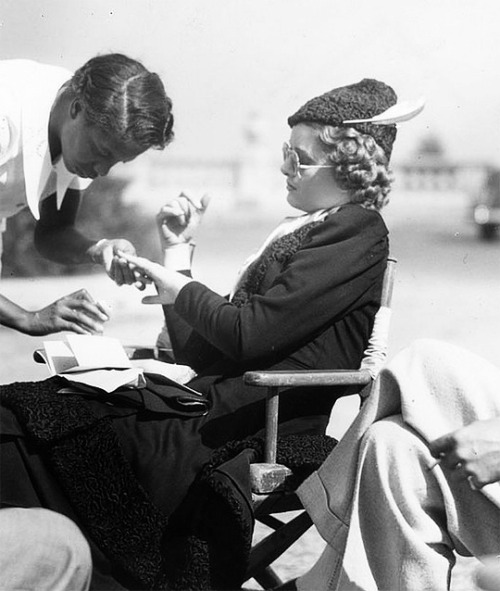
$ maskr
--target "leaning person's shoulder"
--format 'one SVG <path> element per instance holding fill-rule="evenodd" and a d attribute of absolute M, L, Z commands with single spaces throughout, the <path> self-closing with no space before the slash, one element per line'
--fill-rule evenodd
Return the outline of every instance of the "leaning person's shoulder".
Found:
<path fill-rule="evenodd" d="M 56 65 L 43 63 L 35 61 L 31 61 L 29 67 L 31 67 L 33 74 L 34 75 L 42 79 L 56 80 L 62 83 L 70 79 L 73 75 L 72 71 L 64 67 Z"/>
<path fill-rule="evenodd" d="M 21 95 L 25 92 L 32 94 L 42 93 L 53 86 L 60 86 L 71 78 L 73 74 L 71 70 L 60 66 L 42 63 L 34 60 L 26 59 L 12 59 L 10 60 L 0 60 L 0 77 L 2 82 L 2 86 L 9 87 L 16 91 L 16 94 Z"/>

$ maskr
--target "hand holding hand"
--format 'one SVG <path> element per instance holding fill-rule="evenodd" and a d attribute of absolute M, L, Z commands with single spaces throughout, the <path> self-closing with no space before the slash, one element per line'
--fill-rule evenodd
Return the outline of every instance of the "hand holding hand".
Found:
<path fill-rule="evenodd" d="M 63 331 L 70 331 L 79 334 L 94 334 L 103 332 L 103 323 L 109 320 L 109 316 L 101 304 L 95 301 L 84 288 L 57 300 L 48 306 L 38 311 L 29 313 L 26 333 L 35 336 L 41 336 Z"/>
<path fill-rule="evenodd" d="M 144 289 L 144 282 L 139 274 L 134 272 L 126 261 L 117 256 L 118 252 L 136 255 L 135 247 L 127 240 L 123 239 L 102 239 L 93 246 L 91 250 L 92 259 L 97 263 L 103 265 L 108 275 L 118 285 L 130 285 L 135 284 L 139 289 Z"/>
<path fill-rule="evenodd" d="M 473 487 L 479 488 L 490 483 L 500 481 L 500 417 L 492 419 L 476 421 L 466 426 L 439 438 L 430 443 L 430 450 L 433 456 L 440 459 L 440 464 L 446 469 L 451 471 L 451 477 L 458 480 L 467 478 Z"/>
<path fill-rule="evenodd" d="M 210 200 L 209 195 L 204 195 L 199 202 L 192 197 L 185 193 L 181 193 L 177 198 L 163 206 L 156 217 L 162 248 L 167 249 L 172 246 L 179 244 L 187 244 L 191 242 L 207 208 Z"/>
<path fill-rule="evenodd" d="M 167 269 L 161 265 L 142 257 L 133 256 L 125 253 L 120 253 L 120 257 L 130 265 L 134 271 L 149 280 L 154 282 L 158 293 L 156 296 L 146 296 L 141 300 L 145 304 L 173 304 L 179 292 L 185 285 L 194 280 L 175 271 Z"/>

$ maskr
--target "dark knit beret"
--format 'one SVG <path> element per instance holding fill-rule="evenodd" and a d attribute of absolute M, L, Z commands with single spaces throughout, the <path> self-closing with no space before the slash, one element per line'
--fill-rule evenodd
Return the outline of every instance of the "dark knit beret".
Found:
<path fill-rule="evenodd" d="M 347 120 L 370 118 L 383 112 L 397 103 L 397 95 L 391 87 L 382 82 L 372 79 L 364 79 L 357 83 L 334 89 L 308 101 L 294 114 L 288 118 L 288 124 L 292 127 L 300 123 L 317 123 L 335 126 L 341 126 Z M 396 137 L 396 125 L 376 125 L 369 123 L 346 125 L 352 127 L 364 134 L 371 135 L 383 150 L 389 161 L 392 151 L 392 147 Z"/>

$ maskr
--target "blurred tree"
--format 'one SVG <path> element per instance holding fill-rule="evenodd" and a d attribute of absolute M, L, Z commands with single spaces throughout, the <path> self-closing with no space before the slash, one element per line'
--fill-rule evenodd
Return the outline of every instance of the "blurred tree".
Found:
<path fill-rule="evenodd" d="M 149 215 L 145 215 L 137 204 L 123 204 L 122 195 L 128 181 L 124 179 L 112 177 L 101 177 L 94 181 L 83 197 L 77 220 L 77 228 L 90 238 L 125 238 L 131 241 L 141 255 L 157 260 L 159 255 L 159 246 L 155 222 Z M 30 211 L 26 209 L 7 221 L 7 229 L 3 236 L 2 277 L 24 277 L 69 275 L 102 272 L 101 268 L 93 264 L 75 265 L 60 265 L 44 258 L 37 252 L 33 242 L 33 236 L 35 221 Z"/>

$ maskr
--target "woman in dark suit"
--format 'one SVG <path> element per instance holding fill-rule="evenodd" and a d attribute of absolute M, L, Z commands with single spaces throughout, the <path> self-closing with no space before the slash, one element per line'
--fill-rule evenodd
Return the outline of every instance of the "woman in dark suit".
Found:
<path fill-rule="evenodd" d="M 289 118 L 291 133 L 289 143 L 284 144 L 281 171 L 286 176 L 287 201 L 303 214 L 285 219 L 265 242 L 258 253 L 245 265 L 230 296 L 222 297 L 191 277 L 190 266 L 193 235 L 207 204 L 204 199 L 199 203 L 184 194 L 164 207 L 158 217 L 164 252 L 164 266 L 124 254 L 125 259 L 155 283 L 159 295 L 144 297 L 144 303 L 163 305 L 167 328 L 176 361 L 192 366 L 198 374 L 189 385 L 208 395 L 213 405 L 203 427 L 204 440 L 212 446 L 254 433 L 263 426 L 262 389 L 244 385 L 242 376 L 245 371 L 255 369 L 338 369 L 358 367 L 369 338 L 379 303 L 382 281 L 388 254 L 388 232 L 379 211 L 387 202 L 391 181 L 388 163 L 395 134 L 395 125 L 381 126 L 366 124 L 353 127 L 342 126 L 342 121 L 355 116 L 367 117 L 380 113 L 396 103 L 396 95 L 391 88 L 378 81 L 364 80 L 360 83 L 332 91 L 310 101 Z M 343 391 L 330 391 L 327 396 L 310 396 L 305 389 L 284 397 L 281 421 L 321 415 L 324 428 L 334 401 Z"/>
<path fill-rule="evenodd" d="M 256 434 L 264 425 L 265 393 L 243 382 L 243 372 L 254 369 L 310 369 L 359 367 L 378 307 L 388 252 L 388 232 L 379 211 L 387 202 L 391 181 L 388 165 L 397 126 L 367 123 L 345 124 L 348 119 L 368 119 L 389 109 L 397 102 L 393 89 L 379 81 L 367 80 L 331 91 L 308 102 L 288 119 L 291 129 L 290 142 L 284 145 L 281 171 L 285 175 L 288 202 L 303 213 L 299 217 L 286 219 L 267 240 L 255 258 L 244 268 L 230 297 L 222 297 L 190 276 L 189 268 L 192 234 L 206 206 L 183 196 L 160 212 L 159 219 L 165 254 L 165 266 L 124 254 L 122 258 L 155 283 L 159 295 L 146 297 L 146 303 L 162 303 L 176 362 L 188 364 L 198 373 L 187 385 L 203 395 L 209 410 L 191 418 L 163 401 L 175 399 L 176 387 L 161 384 L 111 397 L 75 397 L 61 410 L 60 398 L 47 398 L 47 413 L 42 415 L 39 388 L 36 393 L 37 410 L 23 419 L 22 397 L 29 406 L 26 389 L 6 394 L 14 413 L 5 414 L 8 458 L 17 476 L 2 487 L 2 502 L 7 505 L 44 506 L 67 514 L 89 532 L 96 565 L 93 589 L 130 588 L 130 581 L 150 585 L 148 560 L 155 554 L 140 543 L 125 561 L 121 543 L 132 543 L 128 533 L 121 536 L 103 533 L 110 512 L 98 509 L 103 503 L 80 500 L 103 495 L 114 508 L 115 483 L 133 473 L 137 500 L 121 518 L 119 530 L 146 501 L 155 508 L 140 518 L 140 525 L 162 523 L 180 506 L 200 469 L 222 444 Z M 279 422 L 288 432 L 314 428 L 324 431 L 332 405 L 342 391 L 329 391 L 326 396 L 314 396 L 305 388 L 299 388 L 283 398 Z M 103 464 L 100 447 L 92 447 L 98 439 L 106 441 L 106 455 L 113 440 L 114 460 Z M 26 452 L 24 438 L 27 428 L 42 444 Z M 65 415 L 47 435 L 47 426 L 58 412 Z M 122 466 L 112 485 L 108 476 Z M 61 494 L 60 485 L 71 501 L 72 509 Z M 139 566 L 133 562 L 139 555 L 145 559 Z M 86 438 L 85 432 L 95 431 L 95 438 Z M 44 459 L 49 447 L 52 460 Z M 108 564 L 101 550 L 112 559 Z M 28 464 L 30 476 L 23 479 Z"/>

